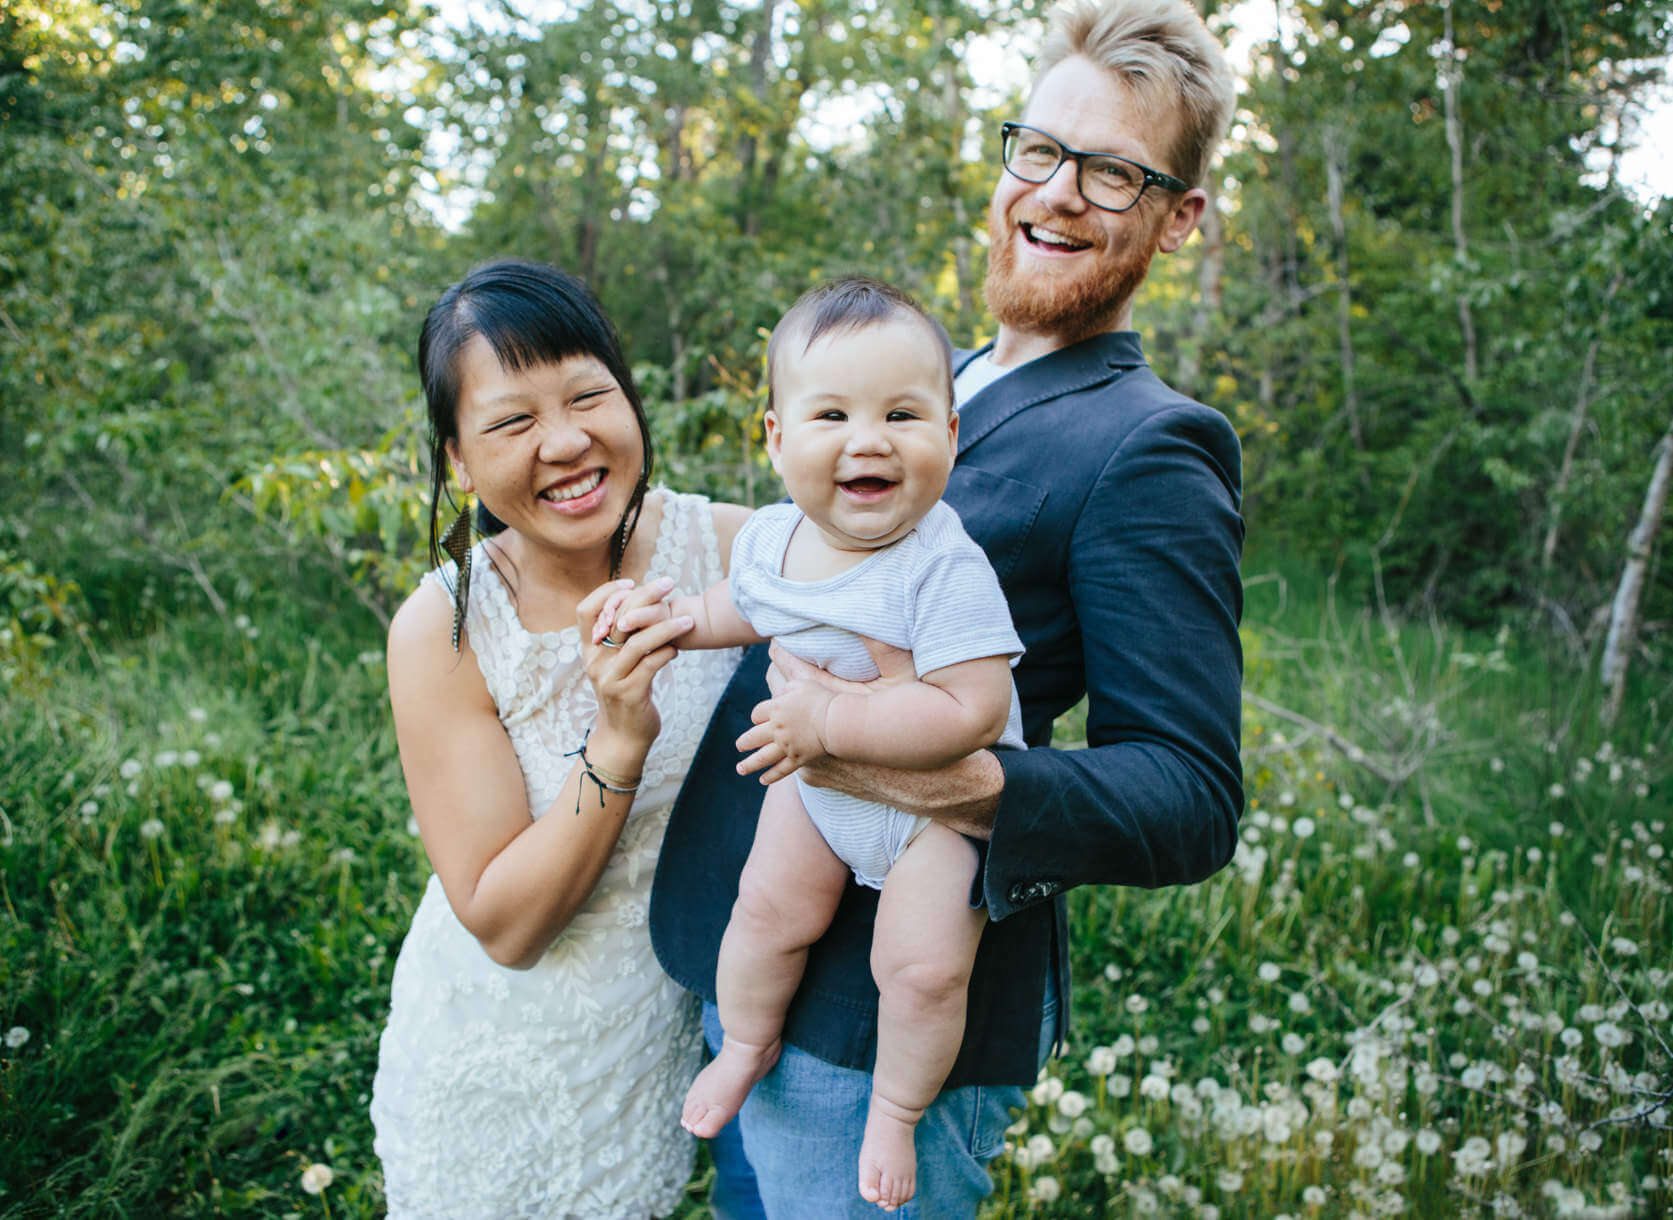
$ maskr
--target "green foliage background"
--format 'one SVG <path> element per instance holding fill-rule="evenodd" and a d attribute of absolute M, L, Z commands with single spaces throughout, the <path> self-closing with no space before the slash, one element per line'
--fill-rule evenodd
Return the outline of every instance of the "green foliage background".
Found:
<path fill-rule="evenodd" d="M 378 1207 L 363 1097 L 393 956 L 422 870 L 383 717 L 380 630 L 424 565 L 423 427 L 411 356 L 423 311 L 441 288 L 482 257 L 511 252 L 557 262 L 587 277 L 620 324 L 651 412 L 665 481 L 752 503 L 777 494 L 758 448 L 763 331 L 813 279 L 853 269 L 882 274 L 920 294 L 967 345 L 988 337 L 980 290 L 998 122 L 1022 105 L 974 67 L 982 40 L 1036 42 L 1042 5 L 939 0 L 676 0 L 481 9 L 467 26 L 413 0 L 14 0 L 0 12 L 0 538 L 0 1026 L 51 1031 L 51 1061 L 0 1051 L 0 1127 L 31 1132 L 0 1150 L 0 1213 L 17 1214 L 284 1213 L 301 1156 L 362 1167 L 332 1189 L 339 1206 Z M 1603 624 L 1673 399 L 1673 200 L 1645 204 L 1616 184 L 1619 157 L 1666 65 L 1673 1 L 1275 0 L 1279 33 L 1257 44 L 1202 236 L 1154 269 L 1137 314 L 1158 372 L 1232 418 L 1244 442 L 1253 575 L 1299 577 L 1320 617 L 1375 603 L 1364 623 L 1428 621 L 1516 637 L 1518 687 L 1468 730 L 1388 713 L 1446 703 L 1383 648 L 1344 652 L 1310 685 L 1317 649 L 1299 648 L 1250 683 L 1418 768 L 1390 797 L 1426 820 L 1532 817 L 1551 776 L 1508 799 L 1432 753 L 1447 741 L 1538 740 L 1532 764 L 1560 776 L 1583 749 Z M 1652 556 L 1624 725 L 1647 748 L 1664 739 L 1673 576 Z M 1267 649 L 1289 629 L 1255 597 L 1251 643 Z M 1208 2 L 1210 23 L 1229 36 L 1254 7 Z M 1638 813 L 1611 805 L 1586 821 L 1595 833 Z M 1202 936 L 1195 924 L 1161 937 L 1178 947 Z M 1663 906 L 1638 926 L 1665 935 Z"/>

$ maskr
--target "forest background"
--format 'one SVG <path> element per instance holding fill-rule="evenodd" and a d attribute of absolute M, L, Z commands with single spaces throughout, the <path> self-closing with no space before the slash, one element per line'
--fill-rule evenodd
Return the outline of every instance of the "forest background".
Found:
<path fill-rule="evenodd" d="M 364 1105 L 390 968 L 423 876 L 382 700 L 381 631 L 426 564 L 422 409 L 412 360 L 419 320 L 439 289 L 481 258 L 509 252 L 556 262 L 591 282 L 621 329 L 656 431 L 661 481 L 755 504 L 779 494 L 759 444 L 764 331 L 818 277 L 869 270 L 917 292 L 967 346 L 992 334 L 980 295 L 999 120 L 1019 112 L 1021 79 L 989 78 L 994 48 L 1034 45 L 1044 6 L 943 0 L 657 0 L 448 9 L 405 0 L 12 0 L 0 14 L 0 684 L 0 1128 L 0 1214 L 277 1214 L 309 1206 L 375 1214 L 380 1196 Z M 1665 77 L 1673 0 L 1208 0 L 1211 26 L 1248 46 L 1249 66 L 1200 237 L 1154 269 L 1136 316 L 1159 374 L 1230 417 L 1245 446 L 1251 815 L 1238 867 L 1193 896 L 1078 895 L 1087 1042 L 1109 1042 L 1161 997 L 1180 1013 L 1159 1062 L 1233 1063 L 1252 1106 L 1251 1036 L 1274 945 L 1291 945 L 1300 996 L 1332 993 L 1341 1009 L 1305 1036 L 1339 1067 L 1374 1033 L 1352 995 L 1437 961 L 1455 991 L 1436 1012 L 1462 1030 L 1483 978 L 1442 931 L 1504 940 L 1502 895 L 1538 880 L 1530 909 L 1572 931 L 1567 958 L 1523 973 L 1619 1032 L 1631 987 L 1666 984 L 1661 966 L 1598 945 L 1669 943 L 1663 787 L 1673 578 L 1656 545 L 1673 457 L 1673 201 L 1623 187 L 1621 166 Z M 1106 1058 L 1068 1072 L 1084 1114 L 1047 1087 L 1032 1143 L 1023 1117 L 997 1208 L 1145 1207 L 1258 1216 L 1392 1193 L 1551 1209 L 1568 1189 L 1628 1211 L 1664 1203 L 1670 1071 L 1661 1009 L 1636 999 L 1644 1029 L 1565 1069 L 1569 1016 L 1547 1033 L 1536 1088 L 1579 1100 L 1559 1123 L 1526 1092 L 1501 1106 L 1430 1040 L 1439 1171 L 1356 1162 L 1372 1115 L 1330 1105 L 1342 1135 L 1270 1169 L 1259 1192 L 1192 1183 L 1190 1138 L 1142 1128 Z M 1526 1146 L 1462 1159 L 1477 1121 L 1502 1112 Z M 1112 947 L 1101 920 L 1149 920 L 1150 939 Z M 1335 836 L 1339 876 L 1298 885 L 1312 858 Z M 303 1167 L 331 1163 L 336 1185 L 299 1194 Z M 1292 1050 L 1290 1101 L 1310 1081 Z M 1560 871 L 1549 838 L 1577 844 Z"/>

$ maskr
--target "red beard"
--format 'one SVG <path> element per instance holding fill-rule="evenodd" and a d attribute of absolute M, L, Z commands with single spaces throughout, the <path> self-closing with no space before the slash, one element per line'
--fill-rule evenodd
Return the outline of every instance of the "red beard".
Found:
<path fill-rule="evenodd" d="M 1066 345 L 1112 329 L 1121 312 L 1145 278 L 1156 246 L 1154 233 L 1135 232 L 1123 250 L 1113 250 L 1107 245 L 1097 252 L 1097 261 L 1072 278 L 1031 276 L 1018 270 L 1011 220 L 1000 222 L 989 213 L 989 263 L 984 287 L 988 306 L 996 321 L 1018 332 L 1055 335 Z M 1050 226 L 1062 232 L 1067 227 L 1062 219 L 1053 219 Z"/>

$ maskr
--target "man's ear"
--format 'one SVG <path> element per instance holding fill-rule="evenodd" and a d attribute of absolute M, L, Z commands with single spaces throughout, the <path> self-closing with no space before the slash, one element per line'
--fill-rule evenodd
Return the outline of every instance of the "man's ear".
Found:
<path fill-rule="evenodd" d="M 775 472 L 779 472 L 779 465 L 782 446 L 781 424 L 775 410 L 770 408 L 763 414 L 763 423 L 767 456 Z"/>
<path fill-rule="evenodd" d="M 1207 205 L 1207 192 L 1199 188 L 1193 188 L 1180 197 L 1173 209 L 1163 220 L 1158 241 L 1158 249 L 1164 253 L 1173 253 L 1183 246 L 1196 227 Z"/>
<path fill-rule="evenodd" d="M 445 451 L 449 464 L 462 490 L 467 493 L 473 492 L 473 485 L 467 470 L 463 464 L 457 439 L 448 439 L 444 444 Z"/>

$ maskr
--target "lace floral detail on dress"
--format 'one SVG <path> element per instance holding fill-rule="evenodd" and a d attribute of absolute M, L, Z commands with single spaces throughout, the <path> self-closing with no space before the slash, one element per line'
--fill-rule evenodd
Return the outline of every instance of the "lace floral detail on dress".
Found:
<path fill-rule="evenodd" d="M 371 1109 L 392 1217 L 515 1217 L 586 1220 L 637 1220 L 673 1210 L 690 1174 L 694 1143 L 678 1126 L 679 1105 L 701 1057 L 695 1000 L 660 972 L 651 950 L 648 923 L 650 885 L 672 802 L 739 653 L 682 652 L 652 683 L 662 725 L 621 837 L 592 895 L 531 971 L 497 967 L 456 919 L 436 878 L 430 879 L 397 964 Z M 578 630 L 528 633 L 500 576 L 480 551 L 474 558 L 467 627 L 473 650 L 520 764 L 532 815 L 546 816 L 576 760 L 567 758 L 596 718 L 597 703 L 582 666 Z M 646 579 L 671 576 L 680 592 L 697 592 L 724 576 L 708 501 L 662 491 L 662 518 Z"/>

